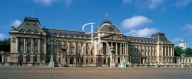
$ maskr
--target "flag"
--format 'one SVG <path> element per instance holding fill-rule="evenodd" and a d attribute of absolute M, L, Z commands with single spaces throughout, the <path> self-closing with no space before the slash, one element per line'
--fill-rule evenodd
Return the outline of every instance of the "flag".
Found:
<path fill-rule="evenodd" d="M 108 17 L 108 13 L 106 13 L 106 19 Z"/>

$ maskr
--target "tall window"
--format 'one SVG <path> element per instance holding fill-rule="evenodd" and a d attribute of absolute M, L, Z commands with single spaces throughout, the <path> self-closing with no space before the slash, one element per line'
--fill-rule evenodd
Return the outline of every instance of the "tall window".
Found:
<path fill-rule="evenodd" d="M 37 53 L 38 51 L 38 39 L 34 39 L 34 52 Z"/>
<path fill-rule="evenodd" d="M 103 44 L 103 54 L 106 55 L 106 45 L 108 44 L 104 43 Z"/>
<path fill-rule="evenodd" d="M 70 42 L 70 53 L 73 54 L 73 48 L 74 50 L 73 43 L 73 42 Z"/>
<path fill-rule="evenodd" d="M 86 43 L 86 55 L 88 55 L 88 51 L 89 47 L 88 49 L 88 43 Z"/>
<path fill-rule="evenodd" d="M 27 52 L 31 52 L 31 38 L 27 38 Z"/>
<path fill-rule="evenodd" d="M 88 64 L 88 57 L 86 60 L 86 64 Z"/>
<path fill-rule="evenodd" d="M 44 40 L 41 40 L 41 53 L 44 53 Z"/>
<path fill-rule="evenodd" d="M 106 58 L 104 58 L 104 64 L 106 64 Z"/>
<path fill-rule="evenodd" d="M 20 54 L 22 52 L 24 52 L 24 38 L 19 38 L 19 50 Z"/>

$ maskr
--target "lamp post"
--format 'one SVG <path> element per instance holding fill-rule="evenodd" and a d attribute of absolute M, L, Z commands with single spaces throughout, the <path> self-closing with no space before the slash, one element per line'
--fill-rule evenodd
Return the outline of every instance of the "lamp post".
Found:
<path fill-rule="evenodd" d="M 123 50 L 123 55 L 121 65 L 121 67 L 126 67 L 126 64 L 124 56 L 124 42 L 122 46 Z"/>
<path fill-rule="evenodd" d="M 50 38 L 49 40 L 48 38 L 48 44 L 51 45 L 51 52 L 49 65 L 50 67 L 54 67 L 54 63 L 52 53 L 53 55 L 53 45 L 56 45 L 56 40 L 54 38 Z"/>

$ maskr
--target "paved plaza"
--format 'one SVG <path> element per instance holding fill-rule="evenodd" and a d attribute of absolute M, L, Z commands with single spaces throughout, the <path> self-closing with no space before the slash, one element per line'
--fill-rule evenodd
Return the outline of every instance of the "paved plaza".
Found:
<path fill-rule="evenodd" d="M 11 66 L 6 67 L 0 66 L 0 79 L 191 79 L 192 77 L 192 68 L 105 68 L 93 67 L 75 68 L 77 67 L 71 68 L 73 67 L 67 68 L 61 68 L 57 67 L 53 68 L 49 67 L 9 67 Z"/>

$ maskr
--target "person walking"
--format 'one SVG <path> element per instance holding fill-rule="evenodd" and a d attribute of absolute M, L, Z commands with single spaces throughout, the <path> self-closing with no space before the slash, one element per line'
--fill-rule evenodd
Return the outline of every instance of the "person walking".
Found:
<path fill-rule="evenodd" d="M 19 63 L 22 68 L 22 61 L 20 59 Z"/>

